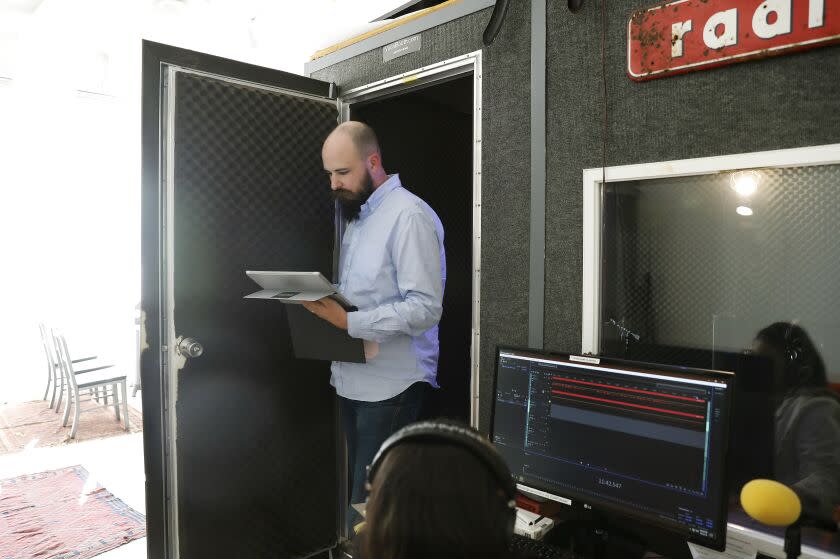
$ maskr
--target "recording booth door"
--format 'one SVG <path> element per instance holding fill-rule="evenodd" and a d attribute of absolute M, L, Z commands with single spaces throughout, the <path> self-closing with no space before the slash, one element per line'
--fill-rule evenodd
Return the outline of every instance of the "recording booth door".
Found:
<path fill-rule="evenodd" d="M 329 384 L 329 362 L 294 359 L 283 303 L 242 298 L 259 287 L 246 277 L 245 270 L 316 270 L 331 278 L 335 243 L 334 208 L 320 158 L 321 144 L 339 118 L 332 85 L 328 83 L 149 42 L 143 42 L 142 298 L 147 346 L 141 356 L 145 437 L 149 558 L 260 557 L 318 557 L 337 542 L 340 523 L 338 425 L 334 393 Z"/>

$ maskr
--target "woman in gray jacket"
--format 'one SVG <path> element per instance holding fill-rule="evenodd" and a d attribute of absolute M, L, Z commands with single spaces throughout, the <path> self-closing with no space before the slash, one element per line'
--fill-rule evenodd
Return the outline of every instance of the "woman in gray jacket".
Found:
<path fill-rule="evenodd" d="M 818 524 L 833 524 L 832 513 L 840 503 L 840 398 L 829 389 L 824 362 L 806 331 L 798 325 L 778 321 L 757 333 L 754 345 L 755 352 L 770 357 L 774 364 L 774 387 L 778 400 L 775 416 L 775 450 L 774 471 L 776 480 L 791 487 L 801 497 L 805 519 Z"/>

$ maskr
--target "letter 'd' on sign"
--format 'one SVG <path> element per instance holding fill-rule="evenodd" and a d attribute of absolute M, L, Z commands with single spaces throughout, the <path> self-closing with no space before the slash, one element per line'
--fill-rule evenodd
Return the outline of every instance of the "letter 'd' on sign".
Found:
<path fill-rule="evenodd" d="M 633 13 L 628 23 L 627 52 L 627 70 L 630 78 L 639 81 L 710 68 L 753 59 L 780 55 L 840 42 L 840 0 L 677 0 Z"/>

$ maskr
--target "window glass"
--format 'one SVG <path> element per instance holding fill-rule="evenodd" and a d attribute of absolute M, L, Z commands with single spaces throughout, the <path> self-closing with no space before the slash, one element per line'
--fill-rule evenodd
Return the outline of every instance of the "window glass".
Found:
<path fill-rule="evenodd" d="M 792 487 L 803 501 L 806 524 L 815 529 L 836 527 L 840 504 L 840 254 L 840 164 L 790 168 L 774 168 L 612 183 L 603 188 L 600 350 L 603 355 L 736 371 L 738 405 L 732 426 L 733 502 L 730 522 L 747 522 L 737 510 L 737 493 L 748 478 L 770 476 Z"/>

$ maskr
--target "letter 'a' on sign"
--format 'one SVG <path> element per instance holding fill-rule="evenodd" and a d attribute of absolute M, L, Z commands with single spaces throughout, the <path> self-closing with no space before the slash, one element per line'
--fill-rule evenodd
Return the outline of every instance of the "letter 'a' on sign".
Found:
<path fill-rule="evenodd" d="M 704 26 L 703 39 L 706 46 L 711 49 L 719 49 L 737 44 L 737 38 L 738 16 L 737 9 L 734 8 L 711 15 Z"/>
<path fill-rule="evenodd" d="M 752 22 L 753 29 L 756 35 L 763 39 L 768 39 L 778 35 L 790 33 L 791 29 L 791 0 L 766 0 L 758 6 L 753 15 Z M 770 23 L 770 18 L 774 18 L 774 22 Z"/>
<path fill-rule="evenodd" d="M 833 44 L 840 43 L 840 9 L 834 9 L 840 0 L 673 0 L 663 4 L 638 10 L 629 17 L 627 36 L 627 73 L 632 80 L 640 81 L 717 67 L 753 59 L 773 57 Z"/>

